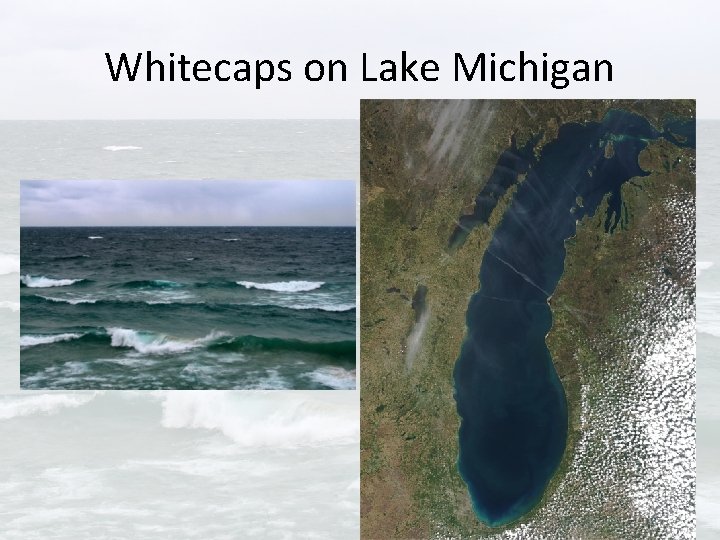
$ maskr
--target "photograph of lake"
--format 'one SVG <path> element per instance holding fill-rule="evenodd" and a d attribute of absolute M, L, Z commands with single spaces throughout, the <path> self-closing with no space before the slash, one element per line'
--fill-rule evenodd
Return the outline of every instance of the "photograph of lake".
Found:
<path fill-rule="evenodd" d="M 24 389 L 355 389 L 356 370 L 356 265 L 355 182 L 349 181 L 25 181 L 21 182 L 20 279 L 20 380 Z"/>

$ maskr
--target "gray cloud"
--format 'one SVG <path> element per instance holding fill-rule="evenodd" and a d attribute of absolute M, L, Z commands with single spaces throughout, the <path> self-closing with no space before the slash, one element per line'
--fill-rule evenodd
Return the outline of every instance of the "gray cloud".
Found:
<path fill-rule="evenodd" d="M 351 181 L 328 181 L 290 180 L 279 181 L 223 180 L 188 181 L 84 180 L 61 180 L 55 181 L 34 180 L 21 182 L 20 214 L 22 226 L 75 226 L 230 225 L 266 226 L 277 225 L 343 225 L 350 226 L 355 224 L 355 183 Z"/>

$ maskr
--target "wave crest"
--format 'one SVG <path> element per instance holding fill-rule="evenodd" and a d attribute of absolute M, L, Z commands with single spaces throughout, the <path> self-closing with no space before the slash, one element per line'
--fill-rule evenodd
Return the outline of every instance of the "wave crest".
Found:
<path fill-rule="evenodd" d="M 62 408 L 75 408 L 90 402 L 96 397 L 97 393 L 95 392 L 88 394 L 44 394 L 20 397 L 10 396 L 5 396 L 0 399 L 0 420 L 5 420 L 21 416 L 26 416 L 38 413 L 49 414 L 57 413 Z"/>
<path fill-rule="evenodd" d="M 44 276 L 32 276 L 28 274 L 20 277 L 20 281 L 27 287 L 34 288 L 43 288 L 64 286 L 68 286 L 85 280 L 82 279 L 58 279 L 48 278 Z"/>
<path fill-rule="evenodd" d="M 140 332 L 135 330 L 122 328 L 108 328 L 107 332 L 111 339 L 111 346 L 115 347 L 132 348 L 143 354 L 163 354 L 183 352 L 199 347 L 208 342 L 224 336 L 225 335 L 214 331 L 204 337 L 188 341 L 172 339 L 164 335 L 147 332 Z"/>
<path fill-rule="evenodd" d="M 359 436 L 359 419 L 356 406 L 341 401 L 339 396 L 322 399 L 309 397 L 311 393 L 299 392 L 284 395 L 282 400 L 275 399 L 272 391 L 256 393 L 208 391 L 204 392 L 178 391 L 165 394 L 162 406 L 163 410 L 162 425 L 168 428 L 194 428 L 218 430 L 241 446 L 255 447 L 259 446 L 284 447 L 357 443 Z"/>
<path fill-rule="evenodd" d="M 305 292 L 318 289 L 323 286 L 326 282 L 296 281 L 290 281 L 263 283 L 248 281 L 237 281 L 236 283 L 248 289 L 252 289 L 267 290 L 277 292 Z"/>
<path fill-rule="evenodd" d="M 20 347 L 25 348 L 40 345 L 73 340 L 81 338 L 84 334 L 74 333 L 62 333 L 64 334 L 46 335 L 20 335 Z"/>
<path fill-rule="evenodd" d="M 20 263 L 18 255 L 8 254 L 2 254 L 0 257 L 0 275 L 5 275 L 14 273 L 18 273 L 20 270 Z"/>
<path fill-rule="evenodd" d="M 61 298 L 49 297 L 38 295 L 38 297 L 48 301 L 59 303 L 66 303 L 74 305 L 81 304 L 93 304 L 98 301 L 97 299 L 85 298 Z"/>
<path fill-rule="evenodd" d="M 113 152 L 117 151 L 132 150 L 139 150 L 143 148 L 138 146 L 124 145 L 110 145 L 108 146 L 103 147 L 104 150 L 113 151 Z"/>
<path fill-rule="evenodd" d="M 352 390 L 356 388 L 356 370 L 347 370 L 340 367 L 332 366 L 325 366 L 317 369 L 307 375 L 308 378 L 318 383 L 330 388 L 340 390 Z"/>
<path fill-rule="evenodd" d="M 0 301 L 0 308 L 7 309 L 8 309 L 15 312 L 19 311 L 20 307 L 20 306 L 19 302 L 6 301 L 4 301 L 6 300 Z"/>
<path fill-rule="evenodd" d="M 697 261 L 696 266 L 696 274 L 699 276 L 704 270 L 708 270 L 710 268 L 714 266 L 714 263 L 709 261 Z"/>

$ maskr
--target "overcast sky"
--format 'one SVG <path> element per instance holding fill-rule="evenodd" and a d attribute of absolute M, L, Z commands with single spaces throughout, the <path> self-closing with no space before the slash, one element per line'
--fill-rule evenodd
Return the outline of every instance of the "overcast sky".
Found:
<path fill-rule="evenodd" d="M 698 98 L 698 118 L 720 118 L 717 15 L 717 3 L 707 0 L 635 2 L 627 0 L 606 0 L 600 3 L 569 0 L 482 2 L 475 0 L 418 0 L 414 2 L 370 0 L 247 1 L 203 0 L 99 2 L 95 0 L 3 0 L 0 4 L 0 118 L 28 119 L 251 118 L 359 118 L 359 98 Z M 291 60 L 293 76 L 289 82 L 267 83 L 258 91 L 252 83 L 223 82 L 112 82 L 104 52 L 135 54 L 149 50 L 166 61 L 170 52 L 196 60 Z M 614 65 L 613 82 L 572 84 L 565 90 L 553 90 L 547 82 L 454 83 L 453 78 L 453 55 L 456 51 L 473 59 L 478 52 L 496 52 L 499 58 L 516 58 L 520 49 L 539 59 L 544 51 L 552 58 L 610 59 Z M 381 59 L 399 60 L 402 49 L 419 61 L 432 58 L 440 64 L 440 81 L 430 83 L 416 82 L 396 83 L 362 82 L 362 53 L 367 51 L 370 74 L 377 73 Z M 310 59 L 344 59 L 348 65 L 348 80 L 343 83 L 310 83 L 303 78 L 304 63 Z"/>
<path fill-rule="evenodd" d="M 355 226 L 355 181 L 322 181 L 217 181 L 135 181 L 131 180 L 99 181 L 94 180 L 54 181 L 21 181 L 20 194 L 21 226 L 109 226 L 238 225 L 257 226 L 292 225 Z"/>

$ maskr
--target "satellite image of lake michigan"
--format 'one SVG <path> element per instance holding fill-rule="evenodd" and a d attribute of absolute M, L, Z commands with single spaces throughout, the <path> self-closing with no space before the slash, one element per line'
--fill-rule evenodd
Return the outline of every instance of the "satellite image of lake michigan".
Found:
<path fill-rule="evenodd" d="M 363 538 L 693 538 L 695 533 L 695 103 L 687 100 L 419 101 L 366 100 L 361 106 L 361 355 L 364 375 L 361 380 L 361 528 Z"/>

